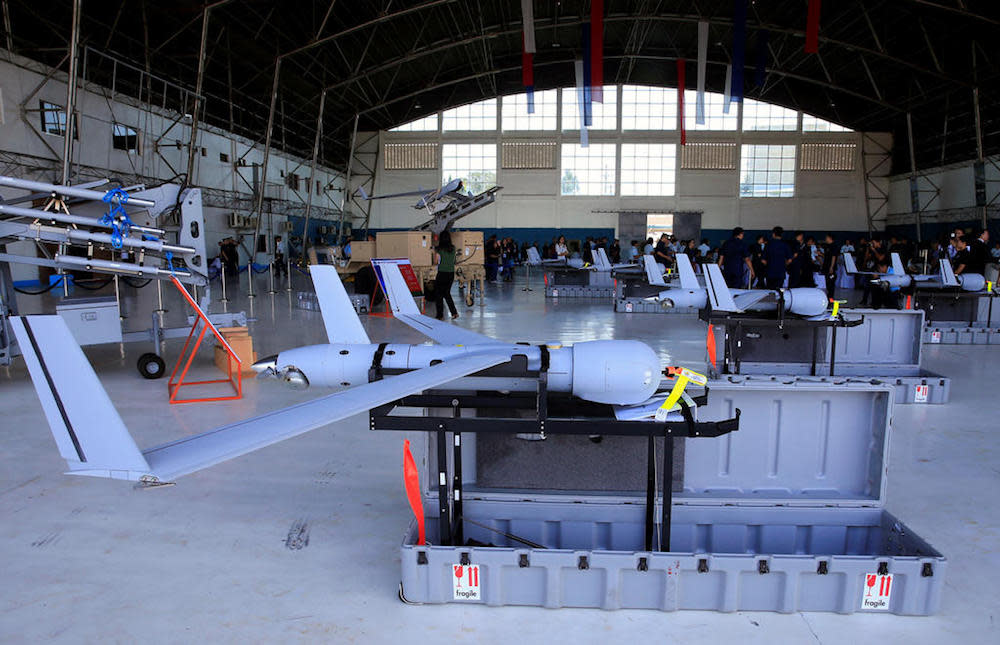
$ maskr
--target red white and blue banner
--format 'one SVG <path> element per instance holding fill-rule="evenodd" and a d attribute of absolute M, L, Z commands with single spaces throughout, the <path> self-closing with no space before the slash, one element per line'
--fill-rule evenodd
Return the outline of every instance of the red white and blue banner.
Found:
<path fill-rule="evenodd" d="M 699 21 L 698 26 L 697 79 L 696 114 L 696 123 L 703 126 L 706 122 L 705 105 L 705 94 L 709 24 L 707 21 Z"/>
<path fill-rule="evenodd" d="M 604 4 L 604 0 L 591 0 L 590 47 L 590 86 L 592 90 L 592 100 L 603 104 L 603 70 Z"/>
<path fill-rule="evenodd" d="M 533 10 L 532 0 L 521 0 L 523 31 L 524 51 L 532 54 L 536 53 Z"/>
<path fill-rule="evenodd" d="M 743 97 L 746 42 L 746 29 L 747 7 L 746 0 L 734 0 L 733 35 L 733 49 L 732 74 L 730 92 L 730 100 L 734 102 L 742 102 Z"/>
<path fill-rule="evenodd" d="M 819 32 L 821 5 L 821 0 L 809 0 L 807 14 L 806 35 L 804 49 L 805 53 L 818 53 Z"/>

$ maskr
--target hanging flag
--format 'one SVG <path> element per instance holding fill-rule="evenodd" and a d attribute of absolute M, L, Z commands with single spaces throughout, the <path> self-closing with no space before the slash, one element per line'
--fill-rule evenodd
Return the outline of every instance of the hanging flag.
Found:
<path fill-rule="evenodd" d="M 677 66 L 677 89 L 678 115 L 680 127 L 680 143 L 682 146 L 686 145 L 686 133 L 684 111 L 684 98 L 685 86 L 686 64 L 686 59 L 680 58 L 676 60 Z"/>
<path fill-rule="evenodd" d="M 747 11 L 746 0 L 734 0 L 733 37 L 733 69 L 730 92 L 730 101 L 742 102 L 743 96 L 746 37 L 746 21 Z"/>
<path fill-rule="evenodd" d="M 532 0 L 521 0 L 523 31 L 524 50 L 532 54 L 536 53 L 536 48 L 534 27 L 533 6 Z"/>
<path fill-rule="evenodd" d="M 591 14 L 590 37 L 591 52 L 590 61 L 591 70 L 590 83 L 592 90 L 592 100 L 603 104 L 603 43 L 604 31 L 603 27 L 604 13 L 604 0 L 591 0 Z"/>
<path fill-rule="evenodd" d="M 578 110 L 580 126 L 580 143 L 581 147 L 588 147 L 589 143 L 587 128 L 585 121 L 585 94 L 584 65 L 583 61 L 579 59 L 575 61 L 575 74 Z"/>
<path fill-rule="evenodd" d="M 755 87 L 763 87 L 766 77 L 766 67 L 769 56 L 768 44 L 769 42 L 769 31 L 765 29 L 758 32 L 757 37 L 757 49 L 755 77 Z"/>
<path fill-rule="evenodd" d="M 724 92 L 723 113 L 728 115 L 730 111 L 731 95 L 732 69 L 732 64 L 726 64 L 726 70 L 724 86 Z"/>
<path fill-rule="evenodd" d="M 709 26 L 708 21 L 700 21 L 698 24 L 698 44 L 697 77 L 696 116 L 696 124 L 702 125 L 706 124 L 705 107 L 705 91 Z"/>
<path fill-rule="evenodd" d="M 533 57 L 533 54 L 525 50 L 522 53 L 522 83 L 525 88 L 527 99 L 527 114 L 534 114 L 535 110 L 534 99 Z"/>
<path fill-rule="evenodd" d="M 805 53 L 818 53 L 818 47 L 819 30 L 821 7 L 821 0 L 809 0 L 808 4 L 806 33 L 804 48 Z"/>
<path fill-rule="evenodd" d="M 583 54 L 582 61 L 583 65 L 584 95 L 584 125 L 589 127 L 593 125 L 592 120 L 592 109 L 593 93 L 591 57 L 591 32 L 589 23 L 582 23 L 582 36 Z"/>

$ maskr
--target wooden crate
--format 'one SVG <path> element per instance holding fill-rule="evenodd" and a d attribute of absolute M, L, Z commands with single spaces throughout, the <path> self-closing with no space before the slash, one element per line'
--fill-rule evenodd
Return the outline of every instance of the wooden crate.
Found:
<path fill-rule="evenodd" d="M 483 231 L 452 231 L 451 235 L 453 243 L 456 248 L 456 262 L 460 263 L 467 262 L 471 264 L 481 264 L 485 263 L 484 240 Z"/>
<path fill-rule="evenodd" d="M 372 241 L 359 241 L 351 241 L 351 257 L 350 259 L 352 263 L 368 263 L 372 258 L 376 257 L 376 242 Z"/>
<path fill-rule="evenodd" d="M 252 365 L 257 359 L 257 355 L 253 348 L 252 338 L 246 327 L 226 327 L 218 329 L 242 362 L 242 373 L 247 374 L 253 374 Z M 228 354 L 221 345 L 216 345 L 214 353 L 215 365 L 224 373 L 228 373 Z"/>
<path fill-rule="evenodd" d="M 376 250 L 379 258 L 408 258 L 413 266 L 432 266 L 433 243 L 431 233 L 422 231 L 394 231 L 392 232 L 379 232 L 376 236 Z"/>

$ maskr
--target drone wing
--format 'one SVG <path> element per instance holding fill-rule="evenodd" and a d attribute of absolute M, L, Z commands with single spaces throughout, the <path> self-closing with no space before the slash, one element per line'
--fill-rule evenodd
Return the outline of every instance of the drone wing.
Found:
<path fill-rule="evenodd" d="M 510 360 L 510 352 L 492 351 L 451 359 L 435 365 L 346 390 L 218 428 L 143 451 L 139 450 L 93 370 L 62 318 L 58 316 L 29 316 L 10 319 L 54 438 L 71 474 L 154 483 L 163 483 L 327 425 L 411 394 L 433 388 Z"/>

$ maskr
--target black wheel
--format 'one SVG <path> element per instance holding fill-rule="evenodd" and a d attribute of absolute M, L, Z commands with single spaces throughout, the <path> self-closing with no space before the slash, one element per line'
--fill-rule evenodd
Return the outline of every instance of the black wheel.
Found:
<path fill-rule="evenodd" d="M 165 373 L 165 361 L 154 353 L 145 353 L 139 359 L 137 363 L 137 368 L 142 377 L 148 379 L 157 379 L 162 377 Z"/>
<path fill-rule="evenodd" d="M 474 303 L 474 296 L 470 288 L 465 296 L 465 302 L 468 307 L 473 307 Z"/>

